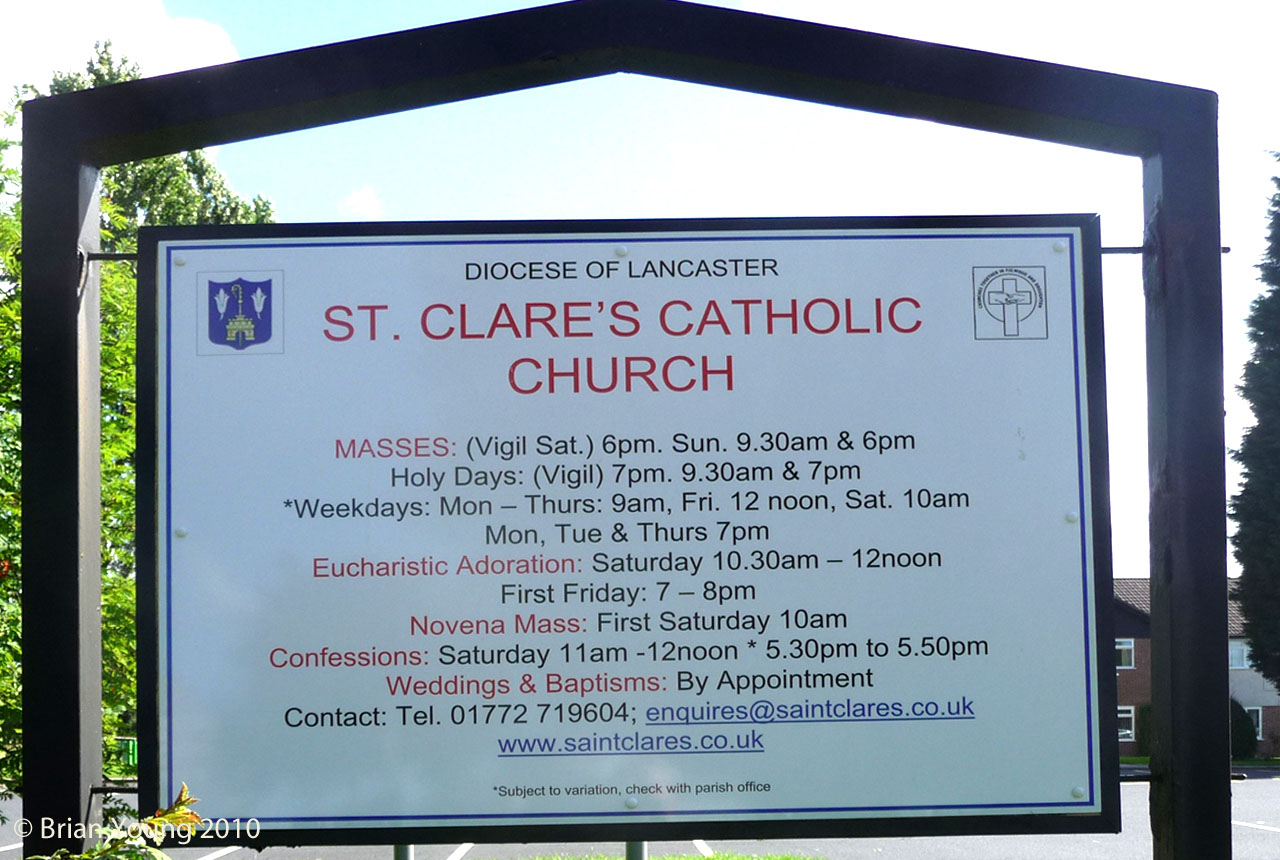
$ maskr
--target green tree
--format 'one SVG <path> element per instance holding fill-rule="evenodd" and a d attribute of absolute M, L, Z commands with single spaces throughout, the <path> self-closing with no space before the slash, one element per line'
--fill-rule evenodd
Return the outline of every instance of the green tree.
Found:
<path fill-rule="evenodd" d="M 1256 727 L 1245 709 L 1235 698 L 1230 698 L 1230 725 L 1231 739 L 1230 744 L 1231 758 L 1236 759 L 1250 759 L 1256 757 L 1258 744 Z"/>
<path fill-rule="evenodd" d="M 21 511 L 20 498 L 20 302 L 18 280 L 21 208 L 18 193 L 20 177 L 16 167 L 6 166 L 5 154 L 17 144 L 6 132 L 15 127 L 16 109 L 0 113 L 0 796 L 9 787 L 21 783 L 13 775 L 21 769 L 21 613 L 20 560 Z"/>
<path fill-rule="evenodd" d="M 197 150 L 112 166 L 103 171 L 104 192 L 112 205 L 111 211 L 104 209 L 103 249 L 107 251 L 122 252 L 136 249 L 137 228 L 144 224 L 219 224 L 268 223 L 274 218 L 271 203 L 261 196 L 249 199 L 236 196 L 221 173 L 205 153 Z M 95 45 L 95 56 L 87 65 L 84 73 L 55 73 L 49 95 L 54 95 L 115 84 L 138 78 L 140 74 L 137 65 L 114 57 L 110 42 Z"/>
<path fill-rule="evenodd" d="M 1236 587 L 1253 664 L 1271 683 L 1280 686 L 1280 191 L 1271 198 L 1267 252 L 1258 267 L 1266 289 L 1252 304 L 1248 325 L 1254 353 L 1245 368 L 1240 392 L 1250 402 L 1255 420 L 1233 457 L 1241 464 L 1244 478 L 1240 491 L 1231 501 L 1231 511 L 1237 525 L 1233 540 L 1235 556 L 1242 568 Z M 1273 181 L 1280 190 L 1280 178 Z"/>
<path fill-rule="evenodd" d="M 134 645 L 134 574 L 136 414 L 135 349 L 136 342 L 135 263 L 107 262 L 101 269 L 101 362 L 103 713 L 108 770 L 124 770 L 110 738 L 134 734 L 136 659 Z M 21 335 L 21 279 L 19 265 L 21 209 L 16 168 L 0 170 L 0 403 L 0 786 L 21 791 L 21 500 L 19 479 L 21 416 L 19 347 Z M 270 222 L 273 216 L 271 204 L 260 196 L 249 200 L 235 194 L 211 160 L 198 150 L 109 167 L 102 172 L 102 242 L 104 250 L 120 253 L 134 252 L 140 224 L 214 224 Z M 55 74 L 49 91 L 53 95 L 130 80 L 140 76 L 136 66 L 112 56 L 110 43 L 98 44 L 84 72 Z M 14 128 L 15 111 L 8 114 L 0 131 L 0 154 L 17 144 L 2 132 Z"/>

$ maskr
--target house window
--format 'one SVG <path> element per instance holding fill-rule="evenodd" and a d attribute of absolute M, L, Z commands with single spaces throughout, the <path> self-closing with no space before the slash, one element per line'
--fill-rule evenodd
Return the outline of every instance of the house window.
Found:
<path fill-rule="evenodd" d="M 1248 644 L 1243 640 L 1230 640 L 1228 644 L 1228 651 L 1229 669 L 1244 669 L 1249 668 L 1248 651 Z"/>
<path fill-rule="evenodd" d="M 1135 708 L 1132 706 L 1122 706 L 1117 708 L 1117 715 L 1118 737 L 1119 741 L 1131 741 L 1135 740 Z"/>
<path fill-rule="evenodd" d="M 1131 669 L 1135 668 L 1134 655 L 1134 639 L 1130 638 L 1116 638 L 1116 669 Z"/>
<path fill-rule="evenodd" d="M 1255 726 L 1255 737 L 1259 740 L 1263 740 L 1262 729 L 1262 707 L 1246 707 L 1245 710 Z"/>

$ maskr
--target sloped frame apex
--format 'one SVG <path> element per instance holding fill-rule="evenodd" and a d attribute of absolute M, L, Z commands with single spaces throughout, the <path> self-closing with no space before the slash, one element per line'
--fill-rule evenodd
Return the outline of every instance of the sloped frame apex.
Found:
<path fill-rule="evenodd" d="M 308 48 L 32 101 L 24 108 L 37 126 L 56 125 L 80 142 L 82 159 L 97 166 L 614 73 L 635 73 L 918 119 L 1137 156 L 1147 156 L 1189 115 L 1216 114 L 1216 95 L 1208 91 L 1026 59 L 673 0 L 580 0 Z"/>

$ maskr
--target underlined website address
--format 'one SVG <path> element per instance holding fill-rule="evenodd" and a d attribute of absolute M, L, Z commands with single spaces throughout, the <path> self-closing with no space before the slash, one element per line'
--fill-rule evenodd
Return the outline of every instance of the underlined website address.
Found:
<path fill-rule="evenodd" d="M 698 735 L 684 734 L 654 734 L 637 731 L 629 732 L 600 733 L 560 738 L 498 738 L 498 757 L 563 757 L 613 755 L 688 754 L 729 754 L 760 753 L 765 751 L 764 737 L 758 730 L 740 733 L 722 733 Z"/>

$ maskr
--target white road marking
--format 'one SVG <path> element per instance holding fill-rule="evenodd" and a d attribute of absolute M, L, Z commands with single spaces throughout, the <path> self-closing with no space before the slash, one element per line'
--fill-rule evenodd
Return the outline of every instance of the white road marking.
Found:
<path fill-rule="evenodd" d="M 0 852 L 3 852 L 16 849 L 21 848 L 23 844 L 22 842 L 19 842 L 8 845 L 0 846 Z"/>
<path fill-rule="evenodd" d="M 239 846 L 228 846 L 198 858 L 198 860 L 216 860 L 220 858 L 236 851 L 241 850 Z"/>
<path fill-rule="evenodd" d="M 714 852 L 706 842 L 700 839 L 696 839 L 691 842 L 703 857 L 710 858 L 714 856 Z"/>
<path fill-rule="evenodd" d="M 460 860 L 470 849 L 474 847 L 474 843 L 462 843 L 448 856 L 447 860 Z"/>
<path fill-rule="evenodd" d="M 1280 827 L 1268 826 L 1269 825 L 1256 824 L 1233 820 L 1231 823 L 1235 825 L 1255 829 L 1271 832 L 1280 833 Z"/>

